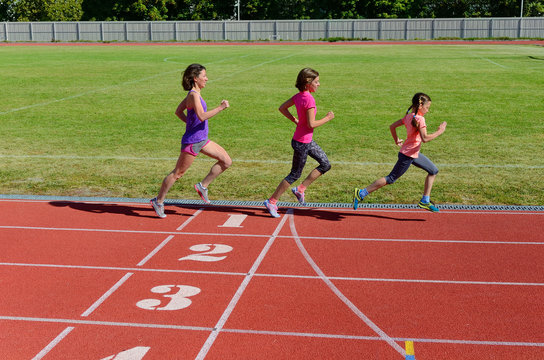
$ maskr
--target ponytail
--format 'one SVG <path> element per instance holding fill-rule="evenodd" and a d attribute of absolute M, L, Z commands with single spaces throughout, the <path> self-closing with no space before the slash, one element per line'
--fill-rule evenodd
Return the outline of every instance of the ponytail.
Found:
<path fill-rule="evenodd" d="M 416 117 L 418 113 L 419 108 L 425 104 L 431 101 L 430 97 L 427 94 L 420 92 L 414 95 L 412 99 L 412 103 L 410 107 L 408 108 L 407 113 L 413 112 L 413 115 L 411 123 L 413 127 L 419 130 L 419 126 L 417 120 L 416 122 Z"/>

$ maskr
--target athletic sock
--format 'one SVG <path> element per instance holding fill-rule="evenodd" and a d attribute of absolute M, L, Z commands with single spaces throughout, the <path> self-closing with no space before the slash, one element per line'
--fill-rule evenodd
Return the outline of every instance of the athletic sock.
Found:
<path fill-rule="evenodd" d="M 430 196 L 427 196 L 423 195 L 421 201 L 421 202 L 426 204 L 429 203 L 430 203 Z"/>
<path fill-rule="evenodd" d="M 300 184 L 297 188 L 297 189 L 300 193 L 304 193 L 306 189 L 306 188 L 307 187 L 302 184 Z"/>
<path fill-rule="evenodd" d="M 272 197 L 270 198 L 269 199 L 270 204 L 275 205 L 277 203 L 277 199 L 276 199 Z"/>
<path fill-rule="evenodd" d="M 361 198 L 362 199 L 366 197 L 369 193 L 365 187 L 363 190 L 362 188 L 359 192 L 359 195 Z"/>

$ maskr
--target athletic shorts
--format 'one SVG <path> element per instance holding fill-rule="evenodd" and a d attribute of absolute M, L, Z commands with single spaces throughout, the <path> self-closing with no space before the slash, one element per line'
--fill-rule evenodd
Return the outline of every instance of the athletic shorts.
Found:
<path fill-rule="evenodd" d="M 190 154 L 196 157 L 201 150 L 201 149 L 211 141 L 207 139 L 204 140 L 193 144 L 182 144 L 181 149 L 182 152 L 185 152 Z"/>

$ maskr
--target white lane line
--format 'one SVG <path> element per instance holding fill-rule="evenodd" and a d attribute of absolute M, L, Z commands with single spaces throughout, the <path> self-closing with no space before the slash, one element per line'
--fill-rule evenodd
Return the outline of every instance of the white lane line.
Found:
<path fill-rule="evenodd" d="M 203 208 L 201 208 L 198 210 L 182 224 L 175 230 L 180 231 L 184 228 L 197 216 L 203 211 Z"/>
<path fill-rule="evenodd" d="M 170 235 L 164 240 L 152 251 L 143 259 L 136 265 L 138 266 L 142 266 L 148 261 L 159 251 L 173 238 L 174 238 L 174 235 Z"/>
<path fill-rule="evenodd" d="M 341 301 L 345 303 L 351 311 L 355 314 L 368 326 L 384 341 L 386 342 L 394 349 L 404 357 L 406 356 L 406 352 L 404 348 L 400 346 L 388 335 L 369 318 L 350 301 L 330 280 L 313 260 L 304 247 L 298 235 L 294 222 L 294 215 L 291 213 L 289 217 L 290 228 L 296 243 L 304 257 L 321 279 Z"/>
<path fill-rule="evenodd" d="M 132 273 L 127 273 L 123 278 L 119 280 L 116 284 L 105 293 L 88 309 L 80 316 L 85 317 L 86 317 L 90 315 L 97 308 L 110 296 L 122 285 L 134 274 Z"/>
<path fill-rule="evenodd" d="M 60 334 L 50 343 L 35 356 L 32 360 L 39 360 L 43 358 L 46 355 L 61 341 L 75 328 L 73 327 L 68 327 Z"/>
<path fill-rule="evenodd" d="M 43 322 L 48 323 L 95 325 L 102 326 L 123 327 L 146 328 L 179 330 L 202 331 L 213 331 L 212 328 L 192 326 L 157 324 L 135 323 L 112 322 L 69 319 L 27 317 L 5 316 L 0 316 L 0 320 L 9 321 Z M 278 336 L 343 339 L 358 340 L 383 341 L 380 337 L 374 336 L 367 336 L 340 334 L 310 333 L 294 332 L 269 331 L 263 330 L 236 329 L 223 328 L 223 332 L 246 334 L 256 334 Z M 416 338 L 392 338 L 396 341 L 400 342 L 410 340 L 417 342 L 433 343 L 456 344 L 482 345 L 493 346 L 509 346 L 532 347 L 544 347 L 544 343 L 540 342 L 523 342 L 501 341 L 486 341 L 459 339 L 448 339 Z"/>
<path fill-rule="evenodd" d="M 73 265 L 59 264 L 47 264 L 25 263 L 12 263 L 2 262 L 0 266 L 34 267 L 38 268 L 42 267 L 47 268 L 72 269 L 99 270 L 127 271 L 132 272 L 157 272 L 170 273 L 193 274 L 223 275 L 232 276 L 247 276 L 247 273 L 225 272 L 214 271 L 196 270 L 168 269 L 146 268 L 110 267 L 100 266 Z M 329 279 L 334 280 L 380 282 L 395 282 L 418 283 L 432 283 L 443 284 L 466 285 L 483 285 L 506 286 L 544 286 L 544 283 L 526 282 L 504 282 L 482 281 L 443 280 L 417 279 L 376 278 L 369 278 L 330 276 Z M 262 277 L 290 278 L 303 279 L 321 279 L 318 276 L 256 273 L 253 276 Z"/>
<path fill-rule="evenodd" d="M 155 234 L 178 235 L 190 235 L 210 237 L 211 236 L 226 237 L 255 237 L 257 238 L 268 237 L 267 235 L 257 234 L 202 233 L 193 232 L 157 231 L 109 229 L 65 228 L 36 227 L 24 226 L 18 226 L 0 225 L 0 229 L 38 230 L 57 231 L 95 232 L 106 232 L 128 234 L 136 233 L 137 234 Z M 503 241 L 488 241 L 466 240 L 440 240 L 402 239 L 358 238 L 324 237 L 312 236 L 299 236 L 300 239 L 334 240 L 343 241 L 378 242 L 397 242 L 420 243 L 448 243 L 471 244 L 491 244 L 514 245 L 544 245 L 544 242 L 539 242 Z M 284 235 L 278 235 L 277 238 L 291 238 L 294 236 Z M 544 215 L 544 213 L 536 213 L 532 215 Z"/>
<path fill-rule="evenodd" d="M 170 235 L 162 242 L 150 253 L 141 261 L 136 265 L 138 266 L 142 266 L 148 261 L 165 246 L 170 242 L 170 240 L 174 238 L 174 235 Z M 180 231 L 186 226 L 197 216 L 203 211 L 203 209 L 199 209 L 190 217 L 182 224 L 177 228 L 177 231 Z"/>
<path fill-rule="evenodd" d="M 222 330 L 225 324 L 254 275 L 264 258 L 268 252 L 285 223 L 292 209 L 289 209 L 287 214 L 283 216 L 272 235 L 267 242 L 259 255 L 253 264 L 249 272 L 244 279 L 222 315 L 199 352 L 195 360 L 203 360 L 206 356 L 217 337 Z"/>
<path fill-rule="evenodd" d="M 86 325 L 96 325 L 107 326 L 124 327 L 147 328 L 166 329 L 181 330 L 210 331 L 214 329 L 208 327 L 188 326 L 178 325 L 158 324 L 136 323 L 114 322 L 100 321 L 96 321 L 76 319 L 45 318 L 32 317 L 0 316 L 0 320 L 19 321 L 37 322 L 58 323 L 63 323 L 79 325 L 81 324 Z"/>

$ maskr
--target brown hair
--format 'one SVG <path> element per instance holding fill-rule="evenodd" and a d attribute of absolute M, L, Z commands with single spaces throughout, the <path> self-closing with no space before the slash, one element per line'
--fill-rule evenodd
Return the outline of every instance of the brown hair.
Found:
<path fill-rule="evenodd" d="M 419 129 L 418 125 L 416 121 L 416 116 L 420 107 L 431 101 L 431 99 L 427 94 L 420 92 L 414 95 L 412 99 L 412 103 L 410 107 L 408 108 L 407 113 L 413 112 L 414 115 L 412 119 L 412 126 L 413 126 L 417 129 Z"/>
<path fill-rule="evenodd" d="M 301 92 L 306 90 L 306 85 L 311 83 L 313 80 L 319 76 L 319 74 L 317 71 L 310 68 L 304 68 L 298 74 L 295 86 Z"/>
<path fill-rule="evenodd" d="M 194 85 L 194 78 L 199 76 L 199 75 L 202 71 L 206 69 L 203 65 L 197 64 L 196 63 L 188 66 L 184 72 L 182 78 L 182 87 L 186 90 L 188 91 L 192 89 Z"/>

